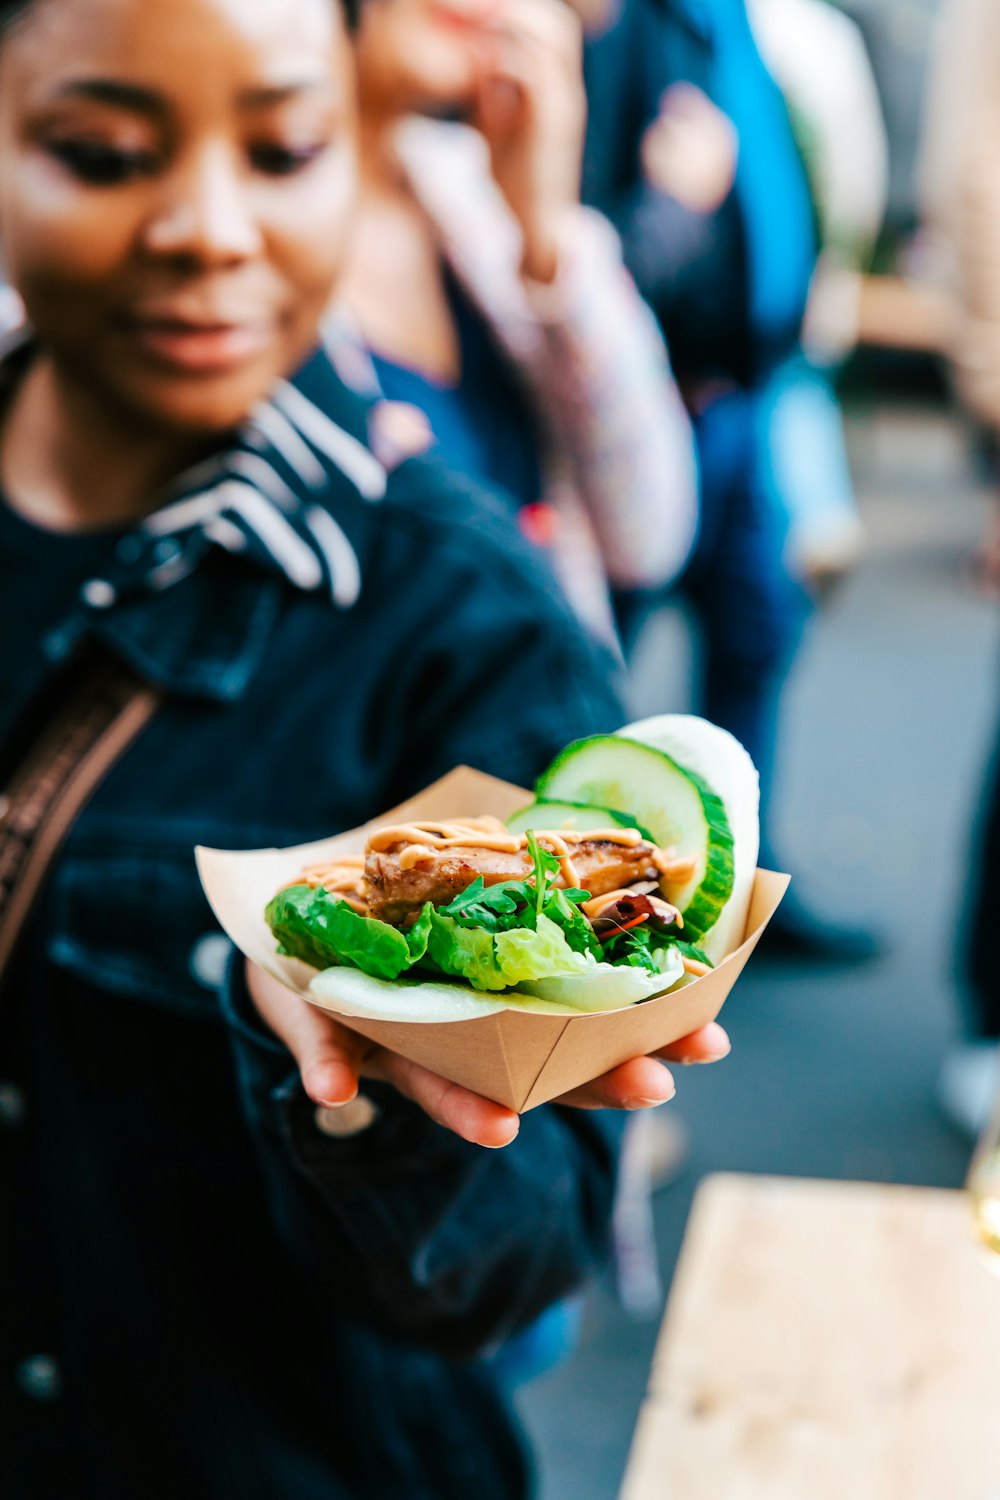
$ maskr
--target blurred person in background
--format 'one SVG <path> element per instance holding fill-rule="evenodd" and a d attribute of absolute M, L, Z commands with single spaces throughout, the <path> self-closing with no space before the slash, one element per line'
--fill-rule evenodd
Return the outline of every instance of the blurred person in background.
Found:
<path fill-rule="evenodd" d="M 15 784 L 31 760 L 56 773 L 39 747 L 58 724 L 74 732 L 106 699 L 153 710 L 59 843 L 3 979 L 0 1034 L 0 1488 L 5 1500 L 376 1500 L 520 1500 L 530 1489 L 525 1453 L 494 1374 L 479 1357 L 564 1295 L 600 1256 L 607 1236 L 620 1124 L 603 1106 L 642 1108 L 673 1089 L 659 1061 L 639 1057 L 555 1105 L 517 1116 L 359 1038 L 229 953 L 198 884 L 191 846 L 288 844 L 367 820 L 460 760 L 527 781 L 568 738 L 620 723 L 613 657 L 580 630 L 536 552 L 512 534 L 504 507 L 423 458 L 388 474 L 358 439 L 367 415 L 316 348 L 350 228 L 356 178 L 354 60 L 343 11 L 334 0 L 0 0 L 0 244 L 29 321 L 0 361 L 0 750 L 2 899 L 6 901 L 26 805 Z M 726 1043 L 716 1027 L 675 1049 L 682 1060 L 721 1055 Z"/>
<path fill-rule="evenodd" d="M 584 66 L 590 108 L 583 174 L 583 197 L 605 211 L 621 233 L 626 263 L 661 322 L 695 426 L 701 481 L 701 531 L 683 583 L 700 642 L 700 710 L 743 741 L 761 771 L 764 856 L 781 865 L 771 843 L 771 794 L 781 695 L 811 608 L 809 581 L 795 555 L 794 518 L 810 570 L 826 579 L 854 557 L 858 535 L 838 409 L 827 386 L 815 400 L 814 375 L 802 357 L 801 333 L 817 255 L 815 212 L 785 102 L 761 59 L 742 0 L 624 0 L 620 7 L 590 18 Z M 879 947 L 872 934 L 822 921 L 796 899 L 785 902 L 768 935 L 769 950 L 837 962 L 868 959 Z M 810 518 L 832 511 L 839 517 L 832 553 Z M 803 412 L 810 422 L 809 459 L 803 455 L 800 424 Z"/>
<path fill-rule="evenodd" d="M 585 114 L 579 22 L 561 0 L 370 0 L 363 11 L 358 40 L 362 183 L 359 219 L 340 295 L 367 353 L 368 388 L 395 405 L 423 412 L 437 449 L 450 466 L 506 491 L 527 535 L 549 545 L 563 587 L 585 621 L 608 636 L 613 633 L 607 586 L 644 590 L 670 583 L 687 559 L 696 529 L 697 487 L 692 430 L 657 328 L 623 267 L 617 237 L 602 216 L 578 201 Z M 338 325 L 328 335 L 336 352 Z"/>
<path fill-rule="evenodd" d="M 939 19 L 926 113 L 923 167 L 924 208 L 940 274 L 952 294 L 954 312 L 950 352 L 955 385 L 977 429 L 977 445 L 991 499 L 979 557 L 984 581 L 1000 598 L 1000 149 L 1000 10 L 993 0 L 948 0 Z M 986 1124 L 1000 1086 L 1000 744 L 985 783 L 973 845 L 970 882 L 962 904 L 958 958 L 960 981 L 965 995 L 964 1038 L 951 1049 L 940 1079 L 940 1099 L 951 1120 L 973 1136 Z"/>
<path fill-rule="evenodd" d="M 859 558 L 864 540 L 847 459 L 840 408 L 831 380 L 857 343 L 862 273 L 868 269 L 886 213 L 889 190 L 889 142 L 876 80 L 863 35 L 855 20 L 825 0 L 750 0 L 748 12 L 763 59 L 783 94 L 807 178 L 816 219 L 819 253 L 810 286 L 798 354 L 785 362 L 776 381 L 773 439 L 776 469 L 784 464 L 791 470 L 777 483 L 791 510 L 790 548 L 796 567 L 815 587 L 841 576 Z"/>

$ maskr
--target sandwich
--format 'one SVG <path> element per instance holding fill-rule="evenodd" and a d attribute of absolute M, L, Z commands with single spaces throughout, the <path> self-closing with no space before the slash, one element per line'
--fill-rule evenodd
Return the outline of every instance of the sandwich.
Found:
<path fill-rule="evenodd" d="M 742 941 L 758 854 L 757 774 L 743 748 L 723 730 L 690 716 L 660 716 L 609 735 L 588 737 L 567 747 L 537 781 L 533 801 L 504 821 L 490 815 L 392 823 L 371 830 L 364 849 L 307 868 L 273 896 L 264 915 L 281 953 L 317 970 L 309 987 L 318 999 L 330 998 L 348 1013 L 418 1019 L 475 1014 L 502 1006 L 567 1012 L 612 1011 L 698 980 Z"/>

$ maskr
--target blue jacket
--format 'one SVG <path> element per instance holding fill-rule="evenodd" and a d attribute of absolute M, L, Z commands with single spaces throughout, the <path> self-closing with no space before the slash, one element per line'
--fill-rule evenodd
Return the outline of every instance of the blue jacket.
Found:
<path fill-rule="evenodd" d="M 174 582 L 128 575 L 127 545 L 114 604 L 91 595 L 54 630 L 0 724 L 0 769 L 5 773 L 82 640 L 122 656 L 167 693 L 162 710 L 98 791 L 71 834 L 23 941 L 0 1011 L 0 1494 L 15 1500 L 514 1500 L 530 1488 L 525 1458 L 503 1399 L 477 1359 L 578 1282 L 605 1251 L 619 1126 L 616 1117 L 544 1107 L 529 1113 L 513 1146 L 493 1153 L 461 1143 L 386 1088 L 372 1087 L 383 1113 L 368 1133 L 342 1141 L 320 1133 L 287 1052 L 258 1023 L 195 878 L 193 845 L 246 847 L 297 842 L 367 820 L 460 761 L 526 783 L 569 738 L 621 722 L 614 661 L 584 639 L 543 566 L 513 532 L 506 511 L 425 460 L 401 467 L 379 504 L 364 504 L 347 478 L 332 475 L 319 503 L 360 564 L 360 595 L 345 606 L 293 585 L 257 557 L 212 546 Z"/>

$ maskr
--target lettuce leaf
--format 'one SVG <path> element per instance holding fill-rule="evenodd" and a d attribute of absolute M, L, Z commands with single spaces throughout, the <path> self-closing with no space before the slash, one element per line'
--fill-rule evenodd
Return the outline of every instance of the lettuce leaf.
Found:
<path fill-rule="evenodd" d="M 537 930 L 514 930 L 497 935 L 494 941 L 499 967 L 509 985 L 561 975 L 581 974 L 593 966 L 593 959 L 574 950 L 558 925 L 543 913 L 537 916 Z"/>
<path fill-rule="evenodd" d="M 509 988 L 523 981 L 584 972 L 594 961 L 573 951 L 559 927 L 543 914 L 537 917 L 535 929 L 525 927 L 494 933 L 467 927 L 441 910 L 427 907 L 430 917 L 429 958 L 441 972 L 466 980 L 479 990 L 497 991 Z"/>
<path fill-rule="evenodd" d="M 413 927 L 406 934 L 375 918 L 360 916 L 346 903 L 320 889 L 298 884 L 277 893 L 264 914 L 277 940 L 279 953 L 300 959 L 321 970 L 340 965 L 355 967 L 372 977 L 393 980 L 417 966 L 467 981 L 481 991 L 501 991 L 525 980 L 583 972 L 592 961 L 572 949 L 559 926 L 543 915 L 530 914 L 537 925 L 493 933 L 480 927 L 471 927 L 427 903 Z"/>
<path fill-rule="evenodd" d="M 572 975 L 559 975 L 525 981 L 520 986 L 521 991 L 553 1004 L 565 1005 L 574 1012 L 611 1010 L 628 1006 L 670 989 L 684 977 L 682 960 L 675 947 L 660 950 L 663 966 L 651 971 L 642 966 L 614 965 L 586 960 L 583 972 Z"/>
<path fill-rule="evenodd" d="M 421 918 L 429 915 L 429 930 L 427 953 L 435 968 L 442 973 L 467 980 L 477 989 L 487 991 L 503 990 L 510 983 L 504 976 L 497 962 L 492 933 L 479 927 L 467 927 L 441 911 L 427 904 Z"/>
<path fill-rule="evenodd" d="M 321 970 L 337 964 L 349 964 L 374 977 L 394 980 L 424 954 L 427 946 L 427 925 L 417 924 L 410 935 L 414 947 L 403 933 L 379 920 L 359 915 L 343 900 L 303 884 L 292 886 L 278 892 L 265 910 L 265 917 L 278 943 L 278 952 L 299 959 Z"/>

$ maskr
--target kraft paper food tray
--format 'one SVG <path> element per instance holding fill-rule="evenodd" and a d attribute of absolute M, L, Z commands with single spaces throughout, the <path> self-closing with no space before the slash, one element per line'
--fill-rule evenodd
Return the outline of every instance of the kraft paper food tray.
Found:
<path fill-rule="evenodd" d="M 521 1113 L 600 1075 L 630 1057 L 655 1051 L 715 1019 L 786 890 L 789 877 L 758 869 L 743 944 L 709 974 L 673 993 L 610 1012 L 559 1015 L 527 1013 L 513 1009 L 455 1022 L 407 1022 L 339 1017 L 352 1030 L 456 1082 Z M 281 886 L 296 879 L 305 865 L 339 854 L 363 852 L 369 830 L 389 822 L 493 814 L 503 819 L 532 800 L 527 791 L 466 767 L 459 767 L 414 797 L 362 827 L 294 848 L 231 852 L 204 848 L 196 850 L 200 879 L 219 922 L 237 948 L 306 1001 L 321 1004 L 307 988 L 316 971 L 300 961 L 279 956 L 263 915 L 267 902 Z M 323 1001 L 321 1008 L 334 1011 L 333 1003 Z"/>

